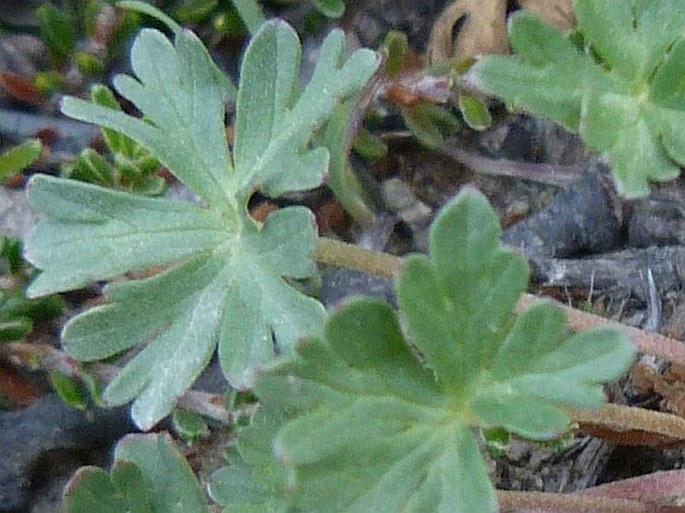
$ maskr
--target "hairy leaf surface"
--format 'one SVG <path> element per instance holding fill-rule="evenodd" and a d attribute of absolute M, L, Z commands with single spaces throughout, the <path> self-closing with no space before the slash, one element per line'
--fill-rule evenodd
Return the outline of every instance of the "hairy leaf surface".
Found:
<path fill-rule="evenodd" d="M 115 452 L 115 462 L 109 474 L 98 467 L 83 467 L 72 477 L 65 490 L 64 503 L 66 513 L 207 513 L 208 509 L 199 485 L 190 467 L 175 447 L 169 436 L 165 434 L 155 434 L 141 435 L 127 435 L 118 443 Z"/>
<path fill-rule="evenodd" d="M 105 292 L 111 301 L 75 317 L 66 327 L 62 336 L 69 351 L 82 361 L 100 360 L 133 348 L 139 351 L 103 393 L 106 401 L 116 405 L 135 399 L 132 418 L 146 430 L 170 412 L 177 398 L 191 385 L 218 347 L 223 371 L 234 388 L 250 387 L 253 367 L 271 360 L 276 353 L 290 354 L 297 338 L 318 333 L 325 313 L 321 304 L 292 287 L 285 278 L 305 279 L 317 272 L 310 256 L 317 236 L 312 212 L 302 207 L 288 207 L 271 214 L 262 225 L 247 214 L 247 202 L 256 190 L 272 195 L 315 187 L 327 172 L 328 156 L 326 149 L 309 147 L 315 130 L 324 123 L 338 102 L 359 92 L 379 64 L 375 53 L 361 49 L 345 59 L 342 33 L 335 31 L 324 41 L 313 78 L 300 95 L 299 90 L 300 44 L 294 31 L 282 21 L 266 22 L 251 42 L 244 57 L 236 109 L 236 130 L 233 156 L 228 149 L 224 128 L 225 79 L 220 76 L 206 49 L 191 31 L 176 29 L 173 43 L 159 31 L 144 28 L 135 40 L 130 59 L 135 76 L 119 75 L 113 86 L 145 115 L 143 120 L 108 107 L 68 97 L 61 106 L 67 115 L 119 132 L 144 147 L 200 198 L 200 204 L 140 197 L 70 180 L 38 176 L 29 183 L 29 200 L 41 218 L 28 238 L 26 255 L 42 272 L 29 289 L 32 296 L 79 288 L 95 280 L 108 280 L 128 272 L 156 268 L 144 278 L 110 284 Z"/>
<path fill-rule="evenodd" d="M 607 2 L 602 0 L 575 0 L 574 6 L 584 47 L 578 45 L 578 37 L 565 36 L 527 13 L 514 16 L 509 27 L 510 41 L 517 57 L 486 56 L 472 68 L 471 78 L 483 89 L 533 113 L 551 118 L 578 132 L 590 147 L 608 156 L 619 191 L 629 197 L 644 196 L 649 192 L 648 181 L 664 181 L 678 176 L 685 159 L 685 82 L 681 79 L 685 52 L 685 4 L 677 0 Z"/>
<path fill-rule="evenodd" d="M 439 214 L 430 233 L 430 256 L 410 256 L 396 285 L 405 334 L 395 313 L 384 303 L 366 298 L 349 304 L 329 317 L 323 336 L 298 343 L 294 360 L 274 364 L 258 376 L 256 390 L 265 405 L 265 412 L 285 410 L 289 418 L 275 436 L 275 456 L 289 471 L 285 484 L 294 504 L 307 511 L 354 512 L 378 511 L 397 512 L 485 513 L 496 511 L 495 496 L 472 432 L 474 428 L 502 427 L 532 439 L 549 439 L 567 430 L 569 421 L 560 405 L 599 407 L 604 399 L 601 382 L 614 379 L 626 370 L 634 354 L 628 338 L 613 330 L 594 330 L 568 335 L 563 311 L 544 301 L 516 316 L 514 306 L 527 283 L 529 270 L 522 256 L 499 243 L 501 230 L 494 212 L 480 192 L 464 191 Z"/>
<path fill-rule="evenodd" d="M 302 509 L 295 507 L 283 488 L 286 481 L 286 469 L 278 465 L 271 453 L 271 443 L 284 417 L 272 411 L 267 416 L 260 412 L 254 415 L 249 426 L 242 429 L 240 438 L 227 457 L 227 465 L 213 474 L 210 483 L 209 492 L 213 500 L 225 507 L 224 513 L 305 513 Z"/>

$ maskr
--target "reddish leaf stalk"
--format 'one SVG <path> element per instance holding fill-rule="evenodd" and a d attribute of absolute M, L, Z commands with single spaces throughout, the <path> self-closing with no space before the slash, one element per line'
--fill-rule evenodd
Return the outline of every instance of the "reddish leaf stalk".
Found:
<path fill-rule="evenodd" d="M 567 412 L 574 422 L 578 423 L 581 431 L 587 434 L 600 437 L 617 444 L 626 445 L 654 446 L 661 447 L 676 444 L 682 444 L 685 439 L 685 419 L 675 415 L 633 407 L 614 404 L 606 404 L 602 408 L 596 409 L 566 408 Z"/>
<path fill-rule="evenodd" d="M 498 491 L 497 494 L 500 507 L 500 513 L 624 513 L 685 513 L 685 507 L 665 505 L 661 506 L 657 504 L 626 499 L 588 496 L 581 494 L 563 494 L 539 492 Z"/>

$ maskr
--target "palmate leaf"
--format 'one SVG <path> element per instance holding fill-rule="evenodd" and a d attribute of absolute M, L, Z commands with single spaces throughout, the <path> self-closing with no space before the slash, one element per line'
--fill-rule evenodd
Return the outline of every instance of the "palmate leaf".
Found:
<path fill-rule="evenodd" d="M 277 464 L 271 453 L 271 443 L 284 417 L 272 410 L 268 415 L 258 411 L 252 418 L 250 425 L 242 429 L 240 438 L 227 456 L 227 466 L 220 469 L 212 475 L 209 487 L 209 493 L 214 501 L 225 507 L 224 513 L 304 513 L 304 511 L 292 505 L 290 498 L 285 493 L 286 470 Z"/>
<path fill-rule="evenodd" d="M 285 409 L 289 417 L 275 437 L 275 456 L 290 471 L 284 483 L 294 505 L 306 511 L 341 513 L 377 511 L 392 512 L 489 513 L 496 510 L 495 495 L 471 429 L 501 427 L 533 439 L 548 439 L 568 429 L 569 420 L 560 405 L 598 407 L 604 400 L 601 382 L 616 378 L 628 368 L 634 353 L 629 339 L 614 330 L 591 330 L 572 335 L 566 334 L 564 312 L 544 301 L 515 317 L 513 313 L 517 299 L 527 283 L 529 270 L 522 256 L 498 243 L 501 231 L 494 212 L 480 193 L 465 190 L 438 215 L 430 234 L 430 256 L 410 256 L 397 283 L 398 300 L 408 335 L 404 336 L 397 316 L 386 303 L 362 298 L 331 315 L 322 336 L 297 343 L 295 359 L 273 364 L 258 375 L 255 390 L 265 405 L 265 414 Z"/>
<path fill-rule="evenodd" d="M 328 154 L 324 148 L 309 148 L 315 129 L 323 124 L 338 102 L 357 93 L 375 71 L 379 61 L 373 51 L 359 50 L 345 60 L 342 34 L 336 30 L 324 41 L 313 78 L 302 93 L 298 94 L 300 44 L 294 31 L 282 21 L 265 23 L 248 47 L 243 61 L 237 105 L 234 155 L 229 154 L 223 125 L 225 84 L 198 38 L 188 30 L 177 30 L 173 43 L 157 30 L 143 29 L 136 39 L 130 56 L 135 77 L 116 76 L 114 87 L 145 115 L 145 121 L 103 106 L 68 97 L 61 106 L 67 115 L 122 133 L 145 148 L 203 200 L 204 205 L 135 196 L 69 180 L 36 175 L 29 184 L 28 199 L 41 218 L 29 236 L 25 254 L 42 272 L 28 290 L 34 296 L 78 288 L 94 280 L 106 280 L 133 270 L 164 266 L 160 273 L 144 279 L 113 283 L 105 291 L 111 302 L 89 310 L 69 321 L 62 336 L 69 352 L 82 361 L 100 360 L 133 348 L 140 350 L 104 391 L 104 400 L 113 405 L 134 400 L 133 419 L 146 430 L 170 412 L 176 399 L 190 386 L 217 348 L 225 376 L 237 389 L 251 386 L 253 366 L 272 360 L 276 351 L 288 355 L 298 338 L 319 332 L 324 313 L 323 307 L 288 284 L 283 278 L 308 278 L 316 272 L 310 257 L 317 236 L 312 212 L 302 207 L 284 208 L 269 216 L 263 225 L 252 220 L 247 213 L 247 202 L 256 189 L 270 195 L 318 186 L 327 170 Z"/>
<path fill-rule="evenodd" d="M 577 47 L 571 38 L 551 29 L 528 12 L 514 16 L 510 22 L 509 37 L 518 57 L 486 56 L 471 69 L 470 76 L 478 87 L 538 115 L 549 117 L 580 133 L 587 146 L 608 156 L 619 191 L 629 197 L 643 196 L 649 192 L 649 181 L 664 181 L 678 176 L 685 159 L 685 83 L 681 79 L 685 54 L 685 4 L 678 0 L 608 2 L 601 0 L 575 0 L 574 7 L 585 50 Z"/>
<path fill-rule="evenodd" d="M 199 485 L 192 471 L 167 434 L 127 435 L 118 443 L 115 452 L 115 462 L 109 474 L 97 467 L 84 467 L 78 470 L 66 487 L 64 497 L 64 513 L 207 513 L 208 509 Z"/>

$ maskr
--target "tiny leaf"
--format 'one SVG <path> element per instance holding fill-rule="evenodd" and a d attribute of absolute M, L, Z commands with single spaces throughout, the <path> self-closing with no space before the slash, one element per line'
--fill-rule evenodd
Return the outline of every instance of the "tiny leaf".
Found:
<path fill-rule="evenodd" d="M 50 3 L 43 3 L 36 10 L 39 25 L 42 38 L 45 42 L 52 58 L 59 63 L 62 63 L 71 57 L 76 46 L 76 33 L 74 20 L 63 10 L 56 7 Z"/>
<path fill-rule="evenodd" d="M 42 145 L 40 141 L 36 139 L 32 139 L 23 142 L 9 149 L 0 156 L 0 182 L 22 171 L 34 162 L 40 157 L 42 149 Z"/>
<path fill-rule="evenodd" d="M 460 125 L 456 117 L 443 107 L 428 103 L 420 103 L 413 106 L 402 108 L 401 113 L 403 119 L 407 127 L 417 139 L 420 143 L 429 148 L 439 148 L 445 143 L 445 135 L 449 135 L 458 129 Z"/>
<path fill-rule="evenodd" d="M 33 330 L 33 322 L 30 318 L 22 317 L 18 317 L 7 319 L 3 319 L 4 315 L 0 315 L 0 342 L 4 342 L 20 340 L 27 336 Z M 2 296 L 0 296 L 0 301 L 2 300 Z"/>
<path fill-rule="evenodd" d="M 458 101 L 460 110 L 465 120 L 469 127 L 475 130 L 485 130 L 491 125 L 492 119 L 487 106 L 482 100 L 468 93 L 460 93 Z"/>
<path fill-rule="evenodd" d="M 49 372 L 49 380 L 53 388 L 61 400 L 73 408 L 81 410 L 86 410 L 88 400 L 82 388 L 76 379 L 56 371 Z"/>
<path fill-rule="evenodd" d="M 178 407 L 174 409 L 172 417 L 172 423 L 174 431 L 184 440 L 194 441 L 209 435 L 209 428 L 202 416 L 195 412 Z"/>
<path fill-rule="evenodd" d="M 317 9 L 323 14 L 328 17 L 333 18 L 337 18 L 341 17 L 344 13 L 345 9 L 345 5 L 343 0 L 312 0 L 312 2 Z"/>
<path fill-rule="evenodd" d="M 386 35 L 382 43 L 381 48 L 387 59 L 385 73 L 388 78 L 396 78 L 400 73 L 405 63 L 405 58 L 409 48 L 408 38 L 405 33 L 395 30 L 391 30 Z"/>

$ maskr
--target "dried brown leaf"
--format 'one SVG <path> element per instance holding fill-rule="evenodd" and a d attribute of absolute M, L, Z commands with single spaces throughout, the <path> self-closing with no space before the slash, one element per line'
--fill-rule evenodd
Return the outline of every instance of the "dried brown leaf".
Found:
<path fill-rule="evenodd" d="M 576 23 L 572 0 L 519 0 L 519 5 L 524 8 L 532 12 L 543 21 L 552 27 L 558 30 L 563 31 L 571 30 Z"/>
<path fill-rule="evenodd" d="M 471 60 L 482 54 L 499 53 L 506 53 L 509 49 L 506 26 L 506 0 L 456 0 L 446 7 L 434 24 L 432 30 L 428 48 L 428 57 L 431 62 L 436 63 L 446 59 L 455 58 L 460 62 Z M 453 30 L 456 24 L 464 18 L 463 24 L 453 41 Z"/>

